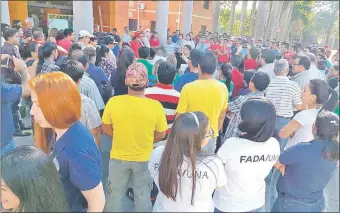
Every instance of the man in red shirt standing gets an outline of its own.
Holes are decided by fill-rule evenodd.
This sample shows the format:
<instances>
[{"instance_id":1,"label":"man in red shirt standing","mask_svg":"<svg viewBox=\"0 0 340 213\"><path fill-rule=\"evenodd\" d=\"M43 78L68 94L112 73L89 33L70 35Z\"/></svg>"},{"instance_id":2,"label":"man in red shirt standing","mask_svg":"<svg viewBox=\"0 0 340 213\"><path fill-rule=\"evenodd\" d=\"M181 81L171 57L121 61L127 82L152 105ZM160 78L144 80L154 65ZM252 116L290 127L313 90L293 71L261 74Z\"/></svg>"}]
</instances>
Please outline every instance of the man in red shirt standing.
<instances>
[{"instance_id":1,"label":"man in red shirt standing","mask_svg":"<svg viewBox=\"0 0 340 213\"><path fill-rule=\"evenodd\" d=\"M62 47L66 50L68 51L70 47L73 43L74 37L74 33L73 29L69 28L66 28L64 31L64 39L63 39L59 41L57 41L57 45ZM65 54L66 53L60 52L61 54Z\"/></svg>"},{"instance_id":2,"label":"man in red shirt standing","mask_svg":"<svg viewBox=\"0 0 340 213\"><path fill-rule=\"evenodd\" d=\"M244 77L242 73L238 70L238 68L240 65L243 59L240 55L235 55L231 57L231 64L233 69L232 70L232 81L234 84L234 88L232 94L232 98L235 98L238 94L240 89L245 87L244 81Z\"/></svg>"},{"instance_id":3,"label":"man in red shirt standing","mask_svg":"<svg viewBox=\"0 0 340 213\"><path fill-rule=\"evenodd\" d=\"M260 49L256 47L252 47L249 54L248 59L247 58L244 62L244 71L251 70L257 70L258 66L257 59L258 61L261 53L261 51ZM249 57L250 55L250 59Z\"/></svg>"},{"instance_id":4,"label":"man in red shirt standing","mask_svg":"<svg viewBox=\"0 0 340 213\"><path fill-rule=\"evenodd\" d=\"M230 58L231 49L229 45L229 42L227 38L224 38L222 42L221 49L222 50L218 52L218 60L219 64L228 63Z\"/></svg>"},{"instance_id":5,"label":"man in red shirt standing","mask_svg":"<svg viewBox=\"0 0 340 213\"><path fill-rule=\"evenodd\" d=\"M130 41L130 46L134 53L136 58L140 58L139 57L138 51L141 46L142 46L140 41L140 37L134 36L132 39L132 41Z\"/></svg>"},{"instance_id":6,"label":"man in red shirt standing","mask_svg":"<svg viewBox=\"0 0 340 213\"><path fill-rule=\"evenodd\" d=\"M154 32L151 37L150 40L150 47L153 48L159 48L160 46L160 42L158 37L158 33L156 32Z\"/></svg>"},{"instance_id":7,"label":"man in red shirt standing","mask_svg":"<svg viewBox=\"0 0 340 213\"><path fill-rule=\"evenodd\" d=\"M213 42L210 46L209 48L214 54L218 59L219 54L217 53L222 52L222 47L220 43L219 42L218 38L216 36L213 40Z\"/></svg>"}]
</instances>

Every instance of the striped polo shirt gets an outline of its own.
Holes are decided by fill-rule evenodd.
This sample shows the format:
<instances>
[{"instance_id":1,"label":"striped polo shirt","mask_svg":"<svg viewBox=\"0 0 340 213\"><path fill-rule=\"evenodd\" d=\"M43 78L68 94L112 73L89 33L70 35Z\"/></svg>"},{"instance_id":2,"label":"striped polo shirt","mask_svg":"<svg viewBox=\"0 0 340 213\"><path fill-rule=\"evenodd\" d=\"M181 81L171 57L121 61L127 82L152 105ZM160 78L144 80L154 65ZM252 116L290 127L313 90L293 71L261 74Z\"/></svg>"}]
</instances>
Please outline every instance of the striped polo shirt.
<instances>
[{"instance_id":1,"label":"striped polo shirt","mask_svg":"<svg viewBox=\"0 0 340 213\"><path fill-rule=\"evenodd\" d=\"M180 93L174 89L175 88L171 85L157 84L153 87L145 89L145 96L152 99L159 101L162 105L164 109L167 121L168 127L169 128L167 132L168 133L170 133L170 130L175 119L176 111L180 95Z\"/></svg>"},{"instance_id":2,"label":"striped polo shirt","mask_svg":"<svg viewBox=\"0 0 340 213\"><path fill-rule=\"evenodd\" d=\"M273 103L276 109L276 112L277 116L291 118L293 115L293 111L295 110L295 106L299 104L302 104L301 97L301 90L299 86L296 82L291 81L287 76L278 76L276 77L271 79L269 86L267 88L265 93L267 98Z\"/></svg>"}]
</instances>

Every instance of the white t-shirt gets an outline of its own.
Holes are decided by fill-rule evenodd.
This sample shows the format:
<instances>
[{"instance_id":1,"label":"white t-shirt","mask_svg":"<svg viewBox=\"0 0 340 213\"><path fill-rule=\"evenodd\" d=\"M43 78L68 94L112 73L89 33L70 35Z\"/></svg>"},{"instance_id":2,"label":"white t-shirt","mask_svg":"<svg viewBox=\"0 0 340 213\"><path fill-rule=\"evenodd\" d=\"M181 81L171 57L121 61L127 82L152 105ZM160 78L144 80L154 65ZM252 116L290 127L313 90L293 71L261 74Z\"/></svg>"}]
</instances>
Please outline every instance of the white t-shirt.
<instances>
[{"instance_id":1,"label":"white t-shirt","mask_svg":"<svg viewBox=\"0 0 340 213\"><path fill-rule=\"evenodd\" d=\"M294 120L301 124L301 127L295 131L295 133L293 137L289 138L287 145L285 148L286 149L301 142L308 142L314 139L314 137L312 133L312 127L316 119L318 113L320 109L308 109L300 112L296 114L293 118L293 120Z\"/></svg>"},{"instance_id":2,"label":"white t-shirt","mask_svg":"<svg viewBox=\"0 0 340 213\"><path fill-rule=\"evenodd\" d=\"M180 171L182 187L178 187L178 192L176 197L176 201L174 201L164 195L160 190L153 208L153 212L214 212L214 204L212 198L213 191L217 188L226 185L226 175L224 171L222 160L215 155L205 157L196 164L196 189L194 199L194 206L191 205L192 185L192 171L189 159L185 157ZM165 148L163 145L153 150L150 159L148 167L152 177L158 188L159 188L159 168L163 152Z\"/></svg>"},{"instance_id":3,"label":"white t-shirt","mask_svg":"<svg viewBox=\"0 0 340 213\"><path fill-rule=\"evenodd\" d=\"M279 143L276 139L272 137L265 142L255 142L245 139L233 137L225 141L219 150L217 154L223 161L227 178L227 185L215 191L213 199L216 208L224 212L244 212L253 210L264 206L265 202L265 179L278 159L280 154L280 148Z\"/></svg>"}]
</instances>

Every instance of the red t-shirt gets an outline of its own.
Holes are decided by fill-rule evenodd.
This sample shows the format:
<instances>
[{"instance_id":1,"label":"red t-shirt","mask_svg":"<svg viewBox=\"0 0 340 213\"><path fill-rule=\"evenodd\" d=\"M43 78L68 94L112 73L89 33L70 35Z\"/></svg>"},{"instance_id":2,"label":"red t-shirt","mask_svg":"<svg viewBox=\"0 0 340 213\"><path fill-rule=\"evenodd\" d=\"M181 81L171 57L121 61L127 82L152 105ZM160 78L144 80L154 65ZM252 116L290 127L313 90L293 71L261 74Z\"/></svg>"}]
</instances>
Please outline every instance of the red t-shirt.
<instances>
[{"instance_id":1,"label":"red t-shirt","mask_svg":"<svg viewBox=\"0 0 340 213\"><path fill-rule=\"evenodd\" d=\"M131 48L135 54L135 57L138 58L139 58L139 56L138 51L140 47L141 47L140 42L133 40L129 42L131 43L130 44Z\"/></svg>"},{"instance_id":2,"label":"red t-shirt","mask_svg":"<svg viewBox=\"0 0 340 213\"><path fill-rule=\"evenodd\" d=\"M150 42L149 40L150 44L150 47L153 48L158 48L160 46L160 42L159 39L150 38Z\"/></svg>"},{"instance_id":3,"label":"red t-shirt","mask_svg":"<svg viewBox=\"0 0 340 213\"><path fill-rule=\"evenodd\" d=\"M244 68L245 72L247 70L256 70L258 66L257 62L255 61L257 60L252 59L248 59L244 61Z\"/></svg>"},{"instance_id":4,"label":"red t-shirt","mask_svg":"<svg viewBox=\"0 0 340 213\"><path fill-rule=\"evenodd\" d=\"M61 40L58 40L56 43L57 45L62 47L67 51L69 51L69 49L72 44L73 43L69 40L65 39ZM62 52L58 52L58 56L62 55L66 55L66 53Z\"/></svg>"},{"instance_id":5,"label":"red t-shirt","mask_svg":"<svg viewBox=\"0 0 340 213\"><path fill-rule=\"evenodd\" d=\"M226 50L226 54L225 54L218 56L218 62L223 63L227 63L229 62L230 52L230 50L231 52L230 47L226 46L226 47L221 46L221 52L224 52L224 47Z\"/></svg>"},{"instance_id":6,"label":"red t-shirt","mask_svg":"<svg viewBox=\"0 0 340 213\"><path fill-rule=\"evenodd\" d=\"M242 73L237 69L233 69L232 72L232 81L234 84L234 88L232 94L232 98L235 98L238 94L240 89L243 88L244 88L244 77Z\"/></svg>"}]
</instances>

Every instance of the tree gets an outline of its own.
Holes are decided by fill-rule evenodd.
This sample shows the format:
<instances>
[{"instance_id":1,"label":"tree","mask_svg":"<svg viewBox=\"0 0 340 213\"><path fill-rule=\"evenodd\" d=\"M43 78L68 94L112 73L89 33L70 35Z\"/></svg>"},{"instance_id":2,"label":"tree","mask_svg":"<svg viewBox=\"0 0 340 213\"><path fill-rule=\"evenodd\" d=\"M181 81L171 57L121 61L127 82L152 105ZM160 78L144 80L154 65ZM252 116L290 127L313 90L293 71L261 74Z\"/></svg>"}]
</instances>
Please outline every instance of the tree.
<instances>
[{"instance_id":1,"label":"tree","mask_svg":"<svg viewBox=\"0 0 340 213\"><path fill-rule=\"evenodd\" d=\"M231 33L233 28L235 15L235 9L237 2L238 1L233 1L231 6L231 10L229 19L228 32Z\"/></svg>"},{"instance_id":2,"label":"tree","mask_svg":"<svg viewBox=\"0 0 340 213\"><path fill-rule=\"evenodd\" d=\"M281 40L286 39L285 36L285 31L287 24L287 23L290 18L289 13L290 15L294 2L292 1L285 1L283 4L282 12L281 13L279 23L279 27L280 31L277 35L277 38L279 41L283 41Z\"/></svg>"},{"instance_id":3,"label":"tree","mask_svg":"<svg viewBox=\"0 0 340 213\"><path fill-rule=\"evenodd\" d=\"M249 36L254 37L254 32L256 16L256 7L257 1L253 1L253 3L251 13L250 23L249 30Z\"/></svg>"},{"instance_id":4,"label":"tree","mask_svg":"<svg viewBox=\"0 0 340 213\"><path fill-rule=\"evenodd\" d=\"M271 35L274 25L275 20L277 17L278 8L281 1L276 1L272 2L272 5L269 18L266 32L265 37L265 39L269 39L270 40L272 38Z\"/></svg>"},{"instance_id":5,"label":"tree","mask_svg":"<svg viewBox=\"0 0 340 213\"><path fill-rule=\"evenodd\" d=\"M248 1L242 1L241 17L240 24L239 35L242 36L244 35L244 31L245 25L247 14L246 15L247 9Z\"/></svg>"},{"instance_id":6,"label":"tree","mask_svg":"<svg viewBox=\"0 0 340 213\"><path fill-rule=\"evenodd\" d=\"M275 38L276 40L277 36L277 31L279 27L280 16L282 11L284 1L279 1L277 7L276 13L274 15L274 19L273 24L270 35L270 38Z\"/></svg>"},{"instance_id":7,"label":"tree","mask_svg":"<svg viewBox=\"0 0 340 213\"><path fill-rule=\"evenodd\" d=\"M258 6L256 22L255 27L256 25L255 32L255 38L258 39L263 37L264 33L265 24L267 16L267 12L269 4L269 2L267 1L259 1L259 5Z\"/></svg>"}]
</instances>

